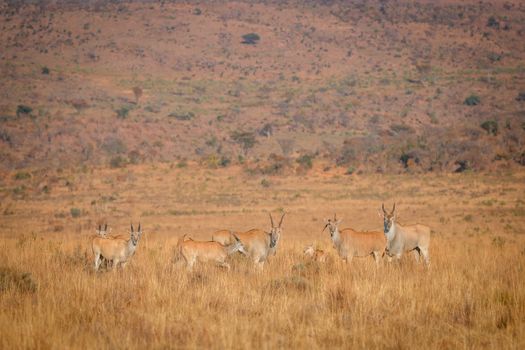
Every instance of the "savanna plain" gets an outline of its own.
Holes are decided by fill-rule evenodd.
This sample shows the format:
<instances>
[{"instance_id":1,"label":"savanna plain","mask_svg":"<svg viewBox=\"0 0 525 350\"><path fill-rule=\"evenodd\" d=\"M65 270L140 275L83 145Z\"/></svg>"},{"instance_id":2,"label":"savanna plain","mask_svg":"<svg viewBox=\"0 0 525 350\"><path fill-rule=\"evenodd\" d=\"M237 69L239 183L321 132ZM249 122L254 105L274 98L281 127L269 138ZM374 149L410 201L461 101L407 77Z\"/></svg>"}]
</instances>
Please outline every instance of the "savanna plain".
<instances>
[{"instance_id":1,"label":"savanna plain","mask_svg":"<svg viewBox=\"0 0 525 350\"><path fill-rule=\"evenodd\" d=\"M116 169L84 168L46 173L52 191L39 190L40 174L21 180L14 176L5 178L5 186L25 185L26 190L3 203L0 233L0 348L453 348L523 348L525 344L525 291L523 287L525 256L524 172L484 174L467 173L447 175L345 175L314 168L308 176L279 176L268 178L250 175L240 168L204 169L192 163L182 167L167 163L131 166ZM377 268L372 258L354 258L348 265L338 259L322 220L336 213L343 221L341 226L365 230L380 230L383 222L377 213L383 202L390 208L395 200L401 223L425 223L431 227L430 268L416 262L411 254L392 264L383 261ZM175 244L182 234L206 241L216 229L245 230L270 227L268 212L277 215L286 212L277 252L258 273L242 255L230 257L231 270L201 263L191 272L173 265ZM91 245L97 224L107 222L115 233L127 233L130 222L141 223L144 233L133 258L124 270L94 272ZM303 248L311 242L331 255L326 263L313 262L302 256Z\"/></svg>"}]
</instances>

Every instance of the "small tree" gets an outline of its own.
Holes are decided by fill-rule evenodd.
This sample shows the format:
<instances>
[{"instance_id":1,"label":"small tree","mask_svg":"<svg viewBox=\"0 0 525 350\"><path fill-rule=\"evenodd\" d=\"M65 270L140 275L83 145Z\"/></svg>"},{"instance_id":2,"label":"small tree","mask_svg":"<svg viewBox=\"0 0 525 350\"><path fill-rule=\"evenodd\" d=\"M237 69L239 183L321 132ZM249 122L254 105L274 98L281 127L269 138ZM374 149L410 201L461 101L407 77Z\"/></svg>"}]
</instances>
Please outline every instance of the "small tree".
<instances>
[{"instance_id":1,"label":"small tree","mask_svg":"<svg viewBox=\"0 0 525 350\"><path fill-rule=\"evenodd\" d=\"M136 86L132 89L135 97L135 101L137 105L141 97L143 93L143 91L140 87Z\"/></svg>"},{"instance_id":2,"label":"small tree","mask_svg":"<svg viewBox=\"0 0 525 350\"><path fill-rule=\"evenodd\" d=\"M482 129L484 129L487 133L487 134L491 135L491 134L495 136L498 132L498 125L497 121L493 120L487 120L480 125Z\"/></svg>"},{"instance_id":3,"label":"small tree","mask_svg":"<svg viewBox=\"0 0 525 350\"><path fill-rule=\"evenodd\" d=\"M245 44L253 45L257 44L260 39L260 37L258 34L254 33L249 33L242 36L243 40L242 43Z\"/></svg>"},{"instance_id":4,"label":"small tree","mask_svg":"<svg viewBox=\"0 0 525 350\"><path fill-rule=\"evenodd\" d=\"M471 95L465 99L464 102L465 105L472 106L478 105L480 102L480 97L476 95Z\"/></svg>"},{"instance_id":5,"label":"small tree","mask_svg":"<svg viewBox=\"0 0 525 350\"><path fill-rule=\"evenodd\" d=\"M254 132L242 131L235 131L230 135L231 139L241 146L244 155L246 156L249 149L253 148L257 141L256 142L256 137Z\"/></svg>"}]
</instances>

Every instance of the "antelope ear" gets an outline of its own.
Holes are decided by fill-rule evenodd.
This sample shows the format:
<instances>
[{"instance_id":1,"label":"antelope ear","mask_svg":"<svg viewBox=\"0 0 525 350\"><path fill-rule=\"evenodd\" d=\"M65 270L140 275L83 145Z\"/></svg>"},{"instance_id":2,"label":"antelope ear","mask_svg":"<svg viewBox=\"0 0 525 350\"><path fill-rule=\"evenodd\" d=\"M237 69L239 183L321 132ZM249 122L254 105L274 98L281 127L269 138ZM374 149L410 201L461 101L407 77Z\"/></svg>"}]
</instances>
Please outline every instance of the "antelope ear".
<instances>
[{"instance_id":1,"label":"antelope ear","mask_svg":"<svg viewBox=\"0 0 525 350\"><path fill-rule=\"evenodd\" d=\"M379 209L378 209L377 213L380 218L384 218L384 216Z\"/></svg>"}]
</instances>

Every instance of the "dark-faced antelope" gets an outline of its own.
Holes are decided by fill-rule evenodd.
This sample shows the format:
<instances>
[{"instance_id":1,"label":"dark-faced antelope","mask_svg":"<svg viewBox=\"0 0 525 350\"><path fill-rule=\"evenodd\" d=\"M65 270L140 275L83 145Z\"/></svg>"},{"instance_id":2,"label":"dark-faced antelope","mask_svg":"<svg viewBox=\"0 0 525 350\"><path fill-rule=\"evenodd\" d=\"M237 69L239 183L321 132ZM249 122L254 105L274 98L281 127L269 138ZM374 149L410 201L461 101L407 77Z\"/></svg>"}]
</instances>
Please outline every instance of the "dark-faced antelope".
<instances>
[{"instance_id":1,"label":"dark-faced antelope","mask_svg":"<svg viewBox=\"0 0 525 350\"><path fill-rule=\"evenodd\" d=\"M178 258L182 257L186 263L188 269L191 270L197 261L204 262L213 261L218 265L230 269L230 265L226 261L228 256L238 251L245 255L246 253L243 245L239 239L235 234L232 234L234 242L226 246L214 241L196 241L192 239L186 239L186 235L185 235L178 239L176 250L179 256Z\"/></svg>"},{"instance_id":2,"label":"dark-faced antelope","mask_svg":"<svg viewBox=\"0 0 525 350\"><path fill-rule=\"evenodd\" d=\"M95 258L95 270L97 271L102 261L102 257L108 261L113 261L113 269L115 270L120 263L124 268L134 254L138 243L142 234L140 223L137 231L134 231L133 225L131 225L131 231L128 239L116 238L109 238L95 237L92 242L92 247Z\"/></svg>"},{"instance_id":3,"label":"dark-faced antelope","mask_svg":"<svg viewBox=\"0 0 525 350\"><path fill-rule=\"evenodd\" d=\"M244 246L248 256L259 269L262 269L268 257L276 254L277 247L282 231L282 224L285 214L282 215L278 226L274 225L273 218L270 213L271 227L270 233L260 229L253 229L246 232L240 232L235 235L240 239Z\"/></svg>"},{"instance_id":4,"label":"dark-faced antelope","mask_svg":"<svg viewBox=\"0 0 525 350\"><path fill-rule=\"evenodd\" d=\"M334 247L342 259L347 262L351 261L353 257L364 257L372 255L377 265L385 250L386 240L382 232L377 231L365 232L356 231L350 228L346 228L340 231L338 227L342 220L337 218L335 214L333 220L328 219L324 228L323 231L328 227Z\"/></svg>"},{"instance_id":5,"label":"dark-faced antelope","mask_svg":"<svg viewBox=\"0 0 525 350\"><path fill-rule=\"evenodd\" d=\"M428 226L420 224L402 226L397 221L396 223L395 202L392 210L389 214L385 209L384 204L382 205L384 229L384 234L387 241L386 248L386 252L389 257L394 257L399 260L404 252L413 251L416 259L418 262L421 255L428 266L430 262L429 252L430 236L430 229Z\"/></svg>"},{"instance_id":6,"label":"dark-faced antelope","mask_svg":"<svg viewBox=\"0 0 525 350\"><path fill-rule=\"evenodd\" d=\"M323 250L315 248L313 244L310 244L304 248L303 253L305 256L315 261L324 263L326 260L327 255Z\"/></svg>"}]
</instances>

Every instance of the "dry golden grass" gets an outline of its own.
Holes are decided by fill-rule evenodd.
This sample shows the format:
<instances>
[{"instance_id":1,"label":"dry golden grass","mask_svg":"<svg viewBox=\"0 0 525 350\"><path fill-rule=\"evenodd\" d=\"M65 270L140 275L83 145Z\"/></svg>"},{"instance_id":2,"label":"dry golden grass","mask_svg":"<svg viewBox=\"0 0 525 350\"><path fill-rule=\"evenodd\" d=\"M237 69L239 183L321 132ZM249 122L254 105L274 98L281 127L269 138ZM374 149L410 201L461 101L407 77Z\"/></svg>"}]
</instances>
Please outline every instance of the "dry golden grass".
<instances>
[{"instance_id":1,"label":"dry golden grass","mask_svg":"<svg viewBox=\"0 0 525 350\"><path fill-rule=\"evenodd\" d=\"M196 169L173 169L166 165L118 170L97 170L90 174L66 174L76 186L73 190L63 190L57 184L48 195L30 192L25 197L4 202L0 248L0 348L325 348L495 348L516 349L525 347L525 247L523 206L524 174L501 175L340 177L314 173L306 178L272 178L270 189L260 186L261 178L251 178L234 170L213 173ZM326 232L321 236L322 218L336 211L344 220L343 225L360 229L378 229L382 223L375 212L383 199L390 203L395 198L404 222L424 221L433 228L430 253L433 265L428 270L407 255L400 263L376 267L372 258L356 259L346 266L337 259ZM190 273L171 264L176 239L185 232L204 240L217 228L248 229L256 226L267 228L269 224L266 211L283 208L288 212L278 251L262 273L256 273L242 257L233 257L231 272L210 265L200 266ZM93 273L89 242L96 221L105 217L116 231L123 232L131 220L141 219L145 233L135 256L124 271ZM333 256L327 264L310 263L302 257L302 248L313 241ZM78 207L85 213L79 218L63 217L70 207ZM101 197L115 195L114 200L102 204Z\"/></svg>"}]
</instances>

